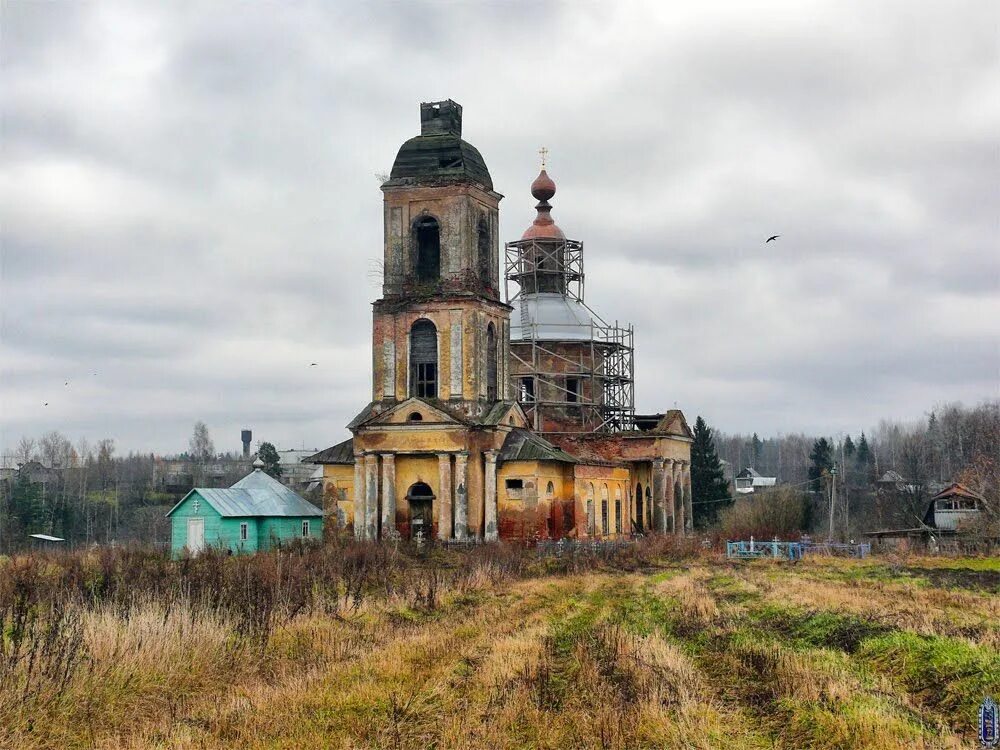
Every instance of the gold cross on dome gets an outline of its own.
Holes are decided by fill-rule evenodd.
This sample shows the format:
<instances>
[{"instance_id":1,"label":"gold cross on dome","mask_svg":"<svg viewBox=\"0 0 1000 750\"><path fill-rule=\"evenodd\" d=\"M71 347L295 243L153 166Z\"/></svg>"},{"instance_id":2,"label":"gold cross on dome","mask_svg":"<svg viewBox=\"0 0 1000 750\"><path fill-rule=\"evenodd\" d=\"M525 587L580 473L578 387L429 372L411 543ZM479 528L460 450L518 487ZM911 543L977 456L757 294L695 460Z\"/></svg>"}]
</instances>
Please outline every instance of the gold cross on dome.
<instances>
[{"instance_id":1,"label":"gold cross on dome","mask_svg":"<svg viewBox=\"0 0 1000 750\"><path fill-rule=\"evenodd\" d=\"M540 154L541 158L541 166L543 170L546 165L546 157L549 152L547 148L543 146L539 149L538 153Z\"/></svg>"}]
</instances>

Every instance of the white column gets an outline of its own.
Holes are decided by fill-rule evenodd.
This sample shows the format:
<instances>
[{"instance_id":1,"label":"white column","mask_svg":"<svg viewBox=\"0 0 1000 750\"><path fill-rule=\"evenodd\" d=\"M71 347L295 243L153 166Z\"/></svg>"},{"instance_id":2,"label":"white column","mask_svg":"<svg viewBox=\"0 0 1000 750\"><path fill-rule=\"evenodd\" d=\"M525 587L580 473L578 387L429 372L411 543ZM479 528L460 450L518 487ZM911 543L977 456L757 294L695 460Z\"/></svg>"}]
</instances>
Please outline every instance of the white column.
<instances>
[{"instance_id":1,"label":"white column","mask_svg":"<svg viewBox=\"0 0 1000 750\"><path fill-rule=\"evenodd\" d=\"M395 466L394 461L395 455L391 453L381 454L382 464L382 513L381 536L384 539L396 537L396 527L395 523L396 509L395 484Z\"/></svg>"},{"instance_id":2,"label":"white column","mask_svg":"<svg viewBox=\"0 0 1000 750\"><path fill-rule=\"evenodd\" d=\"M469 537L468 520L468 452L462 451L455 454L454 496L455 538L459 540L465 540Z\"/></svg>"},{"instance_id":3,"label":"white column","mask_svg":"<svg viewBox=\"0 0 1000 750\"><path fill-rule=\"evenodd\" d=\"M449 453L438 453L439 465L439 489L437 494L438 508L438 539L445 540L452 538L452 492L451 469L451 457Z\"/></svg>"},{"instance_id":4,"label":"white column","mask_svg":"<svg viewBox=\"0 0 1000 750\"><path fill-rule=\"evenodd\" d=\"M664 459L658 457L653 460L651 473L652 485L652 494L653 512L652 517L654 530L661 532L665 529L666 523L666 509L665 505L666 495L664 485Z\"/></svg>"},{"instance_id":5,"label":"white column","mask_svg":"<svg viewBox=\"0 0 1000 750\"><path fill-rule=\"evenodd\" d=\"M377 540L378 522L378 456L374 453L365 453L365 480L366 484L364 517L365 529L365 539L372 541Z\"/></svg>"},{"instance_id":6,"label":"white column","mask_svg":"<svg viewBox=\"0 0 1000 750\"><path fill-rule=\"evenodd\" d=\"M664 532L669 531L676 532L677 528L676 505L674 492L673 473L674 460L665 460L664 475L664 493L665 501Z\"/></svg>"},{"instance_id":7,"label":"white column","mask_svg":"<svg viewBox=\"0 0 1000 750\"><path fill-rule=\"evenodd\" d=\"M684 499L685 524L684 527L685 533L689 533L693 532L693 512L690 467L690 463L686 461L682 462L682 487Z\"/></svg>"},{"instance_id":8,"label":"white column","mask_svg":"<svg viewBox=\"0 0 1000 750\"><path fill-rule=\"evenodd\" d=\"M362 453L356 453L354 456L354 476L353 499L353 519L354 535L357 540L364 539L365 492L364 457Z\"/></svg>"},{"instance_id":9,"label":"white column","mask_svg":"<svg viewBox=\"0 0 1000 750\"><path fill-rule=\"evenodd\" d=\"M497 491L496 468L497 450L485 451L484 502L484 540L489 541L495 541L499 539L498 526Z\"/></svg>"}]
</instances>

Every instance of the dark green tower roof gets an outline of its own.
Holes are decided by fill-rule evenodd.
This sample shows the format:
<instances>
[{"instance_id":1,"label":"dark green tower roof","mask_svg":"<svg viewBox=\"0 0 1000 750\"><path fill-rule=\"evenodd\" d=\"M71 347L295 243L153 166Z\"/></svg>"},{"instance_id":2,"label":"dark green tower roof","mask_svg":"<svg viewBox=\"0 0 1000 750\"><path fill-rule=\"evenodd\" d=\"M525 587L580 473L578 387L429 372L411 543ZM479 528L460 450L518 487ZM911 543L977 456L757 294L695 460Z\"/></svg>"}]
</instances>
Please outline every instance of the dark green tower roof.
<instances>
[{"instance_id":1,"label":"dark green tower roof","mask_svg":"<svg viewBox=\"0 0 1000 750\"><path fill-rule=\"evenodd\" d=\"M391 171L389 184L425 183L468 181L480 184L490 191L494 187L484 160L477 149L461 138L462 116L462 107L450 99L441 102L421 103L421 135L406 141L399 150Z\"/></svg>"}]
</instances>

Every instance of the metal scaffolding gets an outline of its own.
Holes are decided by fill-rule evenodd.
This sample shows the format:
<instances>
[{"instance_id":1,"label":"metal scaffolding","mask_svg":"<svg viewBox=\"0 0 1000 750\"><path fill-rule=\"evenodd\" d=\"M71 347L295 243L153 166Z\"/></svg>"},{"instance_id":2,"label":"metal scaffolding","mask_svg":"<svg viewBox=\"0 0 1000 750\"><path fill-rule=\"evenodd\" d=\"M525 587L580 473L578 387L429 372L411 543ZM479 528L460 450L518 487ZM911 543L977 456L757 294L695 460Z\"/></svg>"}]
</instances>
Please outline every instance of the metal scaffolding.
<instances>
[{"instance_id":1,"label":"metal scaffolding","mask_svg":"<svg viewBox=\"0 0 1000 750\"><path fill-rule=\"evenodd\" d=\"M518 308L512 323L511 352L511 374L516 395L537 433L568 433L614 432L634 429L634 327L605 321L584 303L583 243L574 240L531 238L505 244L505 295L508 303Z\"/></svg>"}]
</instances>

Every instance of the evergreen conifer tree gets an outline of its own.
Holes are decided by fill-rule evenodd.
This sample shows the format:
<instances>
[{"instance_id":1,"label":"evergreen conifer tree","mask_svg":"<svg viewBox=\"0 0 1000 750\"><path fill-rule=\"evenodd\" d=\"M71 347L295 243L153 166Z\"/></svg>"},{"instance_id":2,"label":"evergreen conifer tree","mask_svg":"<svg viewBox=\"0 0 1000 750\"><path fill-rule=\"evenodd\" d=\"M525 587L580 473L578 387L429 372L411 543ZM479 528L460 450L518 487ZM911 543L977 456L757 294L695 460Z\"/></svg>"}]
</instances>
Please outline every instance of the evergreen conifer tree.
<instances>
[{"instance_id":1,"label":"evergreen conifer tree","mask_svg":"<svg viewBox=\"0 0 1000 750\"><path fill-rule=\"evenodd\" d=\"M859 467L867 467L867 465L871 463L872 457L870 448L864 433L862 432L857 446L856 455L856 460Z\"/></svg>"},{"instance_id":2,"label":"evergreen conifer tree","mask_svg":"<svg viewBox=\"0 0 1000 750\"><path fill-rule=\"evenodd\" d=\"M282 473L282 468L280 464L280 458L274 445L268 442L264 442L260 444L258 451L258 457L264 464L263 471L276 479L281 477Z\"/></svg>"},{"instance_id":3,"label":"evergreen conifer tree","mask_svg":"<svg viewBox=\"0 0 1000 750\"><path fill-rule=\"evenodd\" d=\"M844 441L843 449L844 453L847 458L851 458L855 455L856 447L850 435L847 435Z\"/></svg>"},{"instance_id":4,"label":"evergreen conifer tree","mask_svg":"<svg viewBox=\"0 0 1000 750\"><path fill-rule=\"evenodd\" d=\"M810 488L818 492L821 488L819 480L825 475L829 473L833 466L833 448L831 443L824 437L815 441L813 448L809 456L812 463L809 469L808 477L812 483Z\"/></svg>"},{"instance_id":5,"label":"evergreen conifer tree","mask_svg":"<svg viewBox=\"0 0 1000 750\"><path fill-rule=\"evenodd\" d=\"M732 503L728 485L715 447L712 430L700 415L695 422L694 439L691 450L691 473L693 513L694 526L702 528L712 525L717 521L719 511Z\"/></svg>"},{"instance_id":6,"label":"evergreen conifer tree","mask_svg":"<svg viewBox=\"0 0 1000 750\"><path fill-rule=\"evenodd\" d=\"M763 444L756 432L754 432L751 441L751 446L753 465L752 463L754 469L759 470Z\"/></svg>"}]
</instances>

